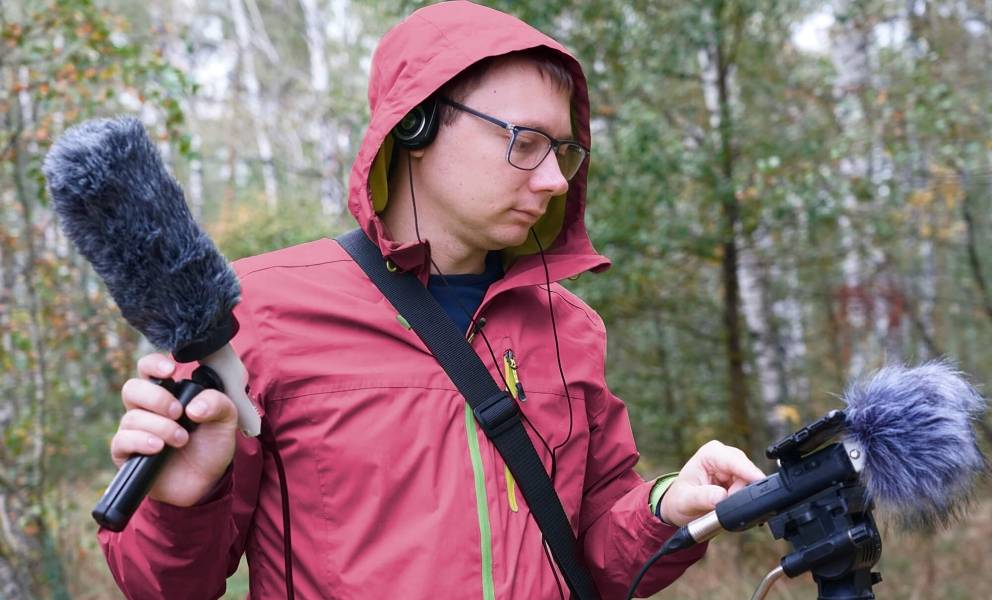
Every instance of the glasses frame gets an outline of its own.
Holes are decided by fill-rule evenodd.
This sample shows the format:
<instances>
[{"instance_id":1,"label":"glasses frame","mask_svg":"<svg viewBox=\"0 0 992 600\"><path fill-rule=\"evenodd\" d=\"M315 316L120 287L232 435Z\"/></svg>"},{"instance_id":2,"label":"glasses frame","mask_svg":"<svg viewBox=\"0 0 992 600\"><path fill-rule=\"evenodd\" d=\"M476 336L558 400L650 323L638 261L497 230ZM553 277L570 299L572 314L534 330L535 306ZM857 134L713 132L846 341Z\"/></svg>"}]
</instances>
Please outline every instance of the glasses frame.
<instances>
[{"instance_id":1,"label":"glasses frame","mask_svg":"<svg viewBox=\"0 0 992 600\"><path fill-rule=\"evenodd\" d=\"M574 140L559 140L545 132L536 128L512 124L445 97L439 97L440 102L458 110L467 113L497 126L511 133L505 156L507 163L520 170L532 171L541 165L550 153L554 152L557 157L559 148L563 146L571 146L577 148L582 154L582 158L578 163L574 173L567 175L562 173L566 180L571 180L580 169L583 163L589 156L590 150ZM510 157L513 146L516 141L518 133L524 131L534 132L548 139L549 143L548 150L534 166L529 168L522 167L511 162Z\"/></svg>"}]
</instances>

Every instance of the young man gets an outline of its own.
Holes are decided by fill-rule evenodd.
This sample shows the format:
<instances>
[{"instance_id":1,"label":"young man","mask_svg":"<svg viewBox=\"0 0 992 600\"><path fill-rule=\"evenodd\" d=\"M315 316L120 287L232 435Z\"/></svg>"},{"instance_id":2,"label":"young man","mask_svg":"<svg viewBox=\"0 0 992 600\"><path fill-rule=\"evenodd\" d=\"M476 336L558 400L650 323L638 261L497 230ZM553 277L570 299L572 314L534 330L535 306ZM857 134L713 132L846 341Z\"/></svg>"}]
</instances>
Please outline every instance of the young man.
<instances>
[{"instance_id":1,"label":"young man","mask_svg":"<svg viewBox=\"0 0 992 600\"><path fill-rule=\"evenodd\" d=\"M370 84L371 122L351 173L349 206L361 227L393 267L416 273L467 335L494 378L510 387L582 547L585 561L603 598L621 598L639 568L675 528L711 510L717 501L763 474L739 451L711 441L691 459L672 483L644 482L633 470L638 458L625 408L604 381L605 331L598 315L555 281L610 265L594 251L584 228L589 112L585 79L577 62L556 42L508 15L462 1L422 8L386 35L375 53ZM249 370L251 396L270 421L288 474L295 589L300 598L558 598L563 584L545 553L541 532L497 451L476 424L464 399L418 337L397 319L396 311L336 242L325 239L237 262L244 297L236 312L241 328L233 343ZM235 408L223 393L203 392L186 410L200 425L191 437L174 423L181 407L166 391L144 379L131 379L121 391L127 411L111 446L114 461L174 445L175 454L126 530L118 534L101 530L101 541L119 587L131 598L205 598L218 596L243 552L248 554L252 598L284 597L282 502L272 457L236 432ZM647 595L670 583L704 552L704 545L658 562L638 590ZM440 122L433 140L401 144L425 99L435 104ZM153 354L138 361L142 377L176 375L171 360Z\"/></svg>"}]
</instances>

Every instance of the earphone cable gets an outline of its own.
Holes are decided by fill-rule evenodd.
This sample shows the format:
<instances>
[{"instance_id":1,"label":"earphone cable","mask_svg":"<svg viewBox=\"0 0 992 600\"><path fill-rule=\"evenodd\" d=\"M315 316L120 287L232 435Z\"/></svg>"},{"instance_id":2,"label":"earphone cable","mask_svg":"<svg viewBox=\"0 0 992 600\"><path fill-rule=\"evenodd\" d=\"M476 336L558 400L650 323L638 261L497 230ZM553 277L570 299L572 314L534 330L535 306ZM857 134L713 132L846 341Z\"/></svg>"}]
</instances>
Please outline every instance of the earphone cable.
<instances>
[{"instance_id":1,"label":"earphone cable","mask_svg":"<svg viewBox=\"0 0 992 600\"><path fill-rule=\"evenodd\" d=\"M550 456L551 462L550 478L553 486L556 472L556 450L565 444L571 436L573 424L571 401L564 378L553 310L551 316L558 367L568 400L569 426L568 434L563 442L553 449L549 445L544 437L522 410L518 410L521 420L529 426ZM457 306L469 320L469 330L480 334L489 352L494 368L506 390L510 389L491 344L482 328L477 326L476 318L471 314L458 297L454 295ZM414 220L415 232L418 242L424 244L420 235L412 168L412 159L407 152L407 162L408 176ZM542 548L554 578L561 600L565 600L559 573L555 568L542 531ZM550 278L542 247L538 239L538 245L545 273L549 298L549 309L551 300L550 291ZM434 260L430 257L430 264L440 277L443 284L447 287L452 287ZM537 238L532 227L531 232Z\"/></svg>"},{"instance_id":2,"label":"earphone cable","mask_svg":"<svg viewBox=\"0 0 992 600\"><path fill-rule=\"evenodd\" d=\"M552 449L552 461L551 478L553 482L556 476L557 460L557 451L568 442L573 432L574 421L572 411L573 407L562 365L559 340L557 333L556 321L553 308L550 276L549 271L544 253L544 249L536 232L531 227L531 232L537 244L545 273L549 310L555 347L557 366L568 404L569 425L566 437Z\"/></svg>"}]
</instances>

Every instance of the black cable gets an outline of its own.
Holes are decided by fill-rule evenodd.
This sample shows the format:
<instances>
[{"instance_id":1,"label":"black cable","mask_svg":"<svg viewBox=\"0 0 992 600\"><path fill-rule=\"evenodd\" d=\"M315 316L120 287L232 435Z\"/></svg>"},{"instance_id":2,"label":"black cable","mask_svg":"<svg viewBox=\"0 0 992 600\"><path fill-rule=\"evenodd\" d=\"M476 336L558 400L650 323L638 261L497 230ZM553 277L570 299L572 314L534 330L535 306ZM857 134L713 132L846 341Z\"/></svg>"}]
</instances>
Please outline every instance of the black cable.
<instances>
[{"instance_id":1,"label":"black cable","mask_svg":"<svg viewBox=\"0 0 992 600\"><path fill-rule=\"evenodd\" d=\"M552 458L551 478L553 483L557 472L557 451L569 441L573 431L572 401L564 374L562 365L559 340L557 333L556 321L553 309L550 276L542 245L536 232L531 228L531 232L538 247L546 278L546 288L548 296L548 304L551 322L558 369L567 400L569 421L568 432L564 440L553 448L551 452Z\"/></svg>"},{"instance_id":2,"label":"black cable","mask_svg":"<svg viewBox=\"0 0 992 600\"><path fill-rule=\"evenodd\" d=\"M418 242L423 243L420 235L419 228L418 214L416 204L415 194L413 180L412 163L412 159L408 150L406 154L407 162L408 177L412 203L415 232Z\"/></svg>"},{"instance_id":3,"label":"black cable","mask_svg":"<svg viewBox=\"0 0 992 600\"><path fill-rule=\"evenodd\" d=\"M494 368L503 384L505 389L510 389L491 344L481 326L477 326L477 320L467 309L458 297L454 295L455 302L461 311L469 320L469 330L480 334L489 352ZM517 412L523 422L531 428L551 458L551 469L550 478L553 484L556 471L556 457L555 450L570 439L572 430L571 400L569 396L569 432L564 442L555 449L551 448L543 436L522 411ZM412 159L407 152L407 164L408 176L415 229L415 234L419 243L424 244L420 235L412 168ZM542 548L551 569L561 600L565 599L558 571L554 568L545 538L542 531ZM568 397L567 387L564 383L564 377L562 369L553 312L551 318L560 375ZM452 287L434 260L430 257L430 264L437 273L445 287ZM550 305L550 284L548 268L541 247L541 256L549 291L549 307Z\"/></svg>"},{"instance_id":4,"label":"black cable","mask_svg":"<svg viewBox=\"0 0 992 600\"><path fill-rule=\"evenodd\" d=\"M631 600L641 580L652 565L664 556L689 547L696 543L691 536L687 528L683 526L676 531L662 546L659 550L648 559L641 568L628 589L626 599Z\"/></svg>"},{"instance_id":5,"label":"black cable","mask_svg":"<svg viewBox=\"0 0 992 600\"><path fill-rule=\"evenodd\" d=\"M275 462L279 482L283 521L284 561L286 594L287 600L294 600L295 592L293 577L291 526L288 485L284 467L273 432L267 418L263 417L261 422L262 426L260 437L260 441L263 447L270 452Z\"/></svg>"},{"instance_id":6,"label":"black cable","mask_svg":"<svg viewBox=\"0 0 992 600\"><path fill-rule=\"evenodd\" d=\"M469 320L469 330L480 334L490 354L494 368L503 384L505 389L510 389L491 344L481 326L477 326L477 319L467 309L457 296L453 297L459 309ZM423 241L420 237L415 196L415 189L413 181L412 163L409 153L407 155L408 175L414 217L415 233L419 242L423 245ZM555 465L555 454L545 439L524 413L520 411L521 420L531 428L551 457L552 463L552 481ZM429 262L437 273L445 287L451 287L445 275L440 269L432 257ZM559 369L561 372L560 359L559 355ZM545 264L545 270L547 278L547 268ZM569 436L571 435L571 424Z\"/></svg>"},{"instance_id":7,"label":"black cable","mask_svg":"<svg viewBox=\"0 0 992 600\"><path fill-rule=\"evenodd\" d=\"M550 450L551 460L551 467L550 478L553 485L557 474L557 450L564 446L569 440L572 434L573 426L572 403L565 378L561 361L560 350L555 318L552 304L550 276L542 244L533 228L530 229L538 246L541 259L545 274L553 336L555 347L557 364L561 380L568 404L569 424L568 433L563 441ZM561 599L565 600L563 594L557 571L551 566ZM547 556L547 548L542 534L542 544ZM535 432L547 448L543 438L534 428Z\"/></svg>"}]
</instances>

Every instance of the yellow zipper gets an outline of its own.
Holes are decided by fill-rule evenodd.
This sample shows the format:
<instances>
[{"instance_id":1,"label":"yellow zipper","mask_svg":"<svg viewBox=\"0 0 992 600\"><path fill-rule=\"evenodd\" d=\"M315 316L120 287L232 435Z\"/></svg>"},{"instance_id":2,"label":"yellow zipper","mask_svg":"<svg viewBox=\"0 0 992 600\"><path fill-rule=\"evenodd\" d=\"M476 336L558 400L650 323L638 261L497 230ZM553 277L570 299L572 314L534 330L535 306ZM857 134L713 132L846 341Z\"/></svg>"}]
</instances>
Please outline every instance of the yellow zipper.
<instances>
[{"instance_id":1,"label":"yellow zipper","mask_svg":"<svg viewBox=\"0 0 992 600\"><path fill-rule=\"evenodd\" d=\"M508 349L504 354L504 375L508 387L508 391L514 399L521 401L525 401L526 397L518 375L516 359L512 351ZM508 467L504 464L504 477L506 484L506 488L507 500L511 511L516 513L519 509L516 493L516 486L514 478Z\"/></svg>"},{"instance_id":2,"label":"yellow zipper","mask_svg":"<svg viewBox=\"0 0 992 600\"><path fill-rule=\"evenodd\" d=\"M518 367L515 356L512 350L508 349L504 354L504 373L510 394L516 399L522 402L526 401L526 396L518 374Z\"/></svg>"}]
</instances>

